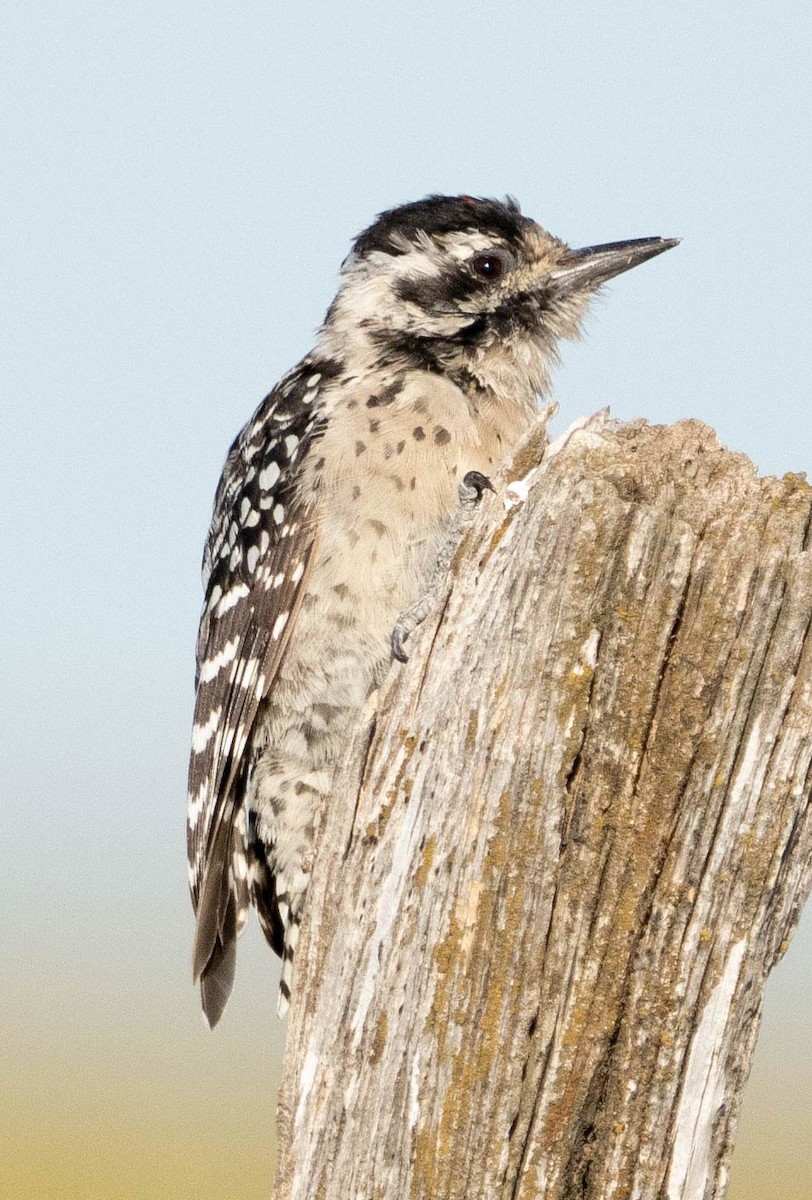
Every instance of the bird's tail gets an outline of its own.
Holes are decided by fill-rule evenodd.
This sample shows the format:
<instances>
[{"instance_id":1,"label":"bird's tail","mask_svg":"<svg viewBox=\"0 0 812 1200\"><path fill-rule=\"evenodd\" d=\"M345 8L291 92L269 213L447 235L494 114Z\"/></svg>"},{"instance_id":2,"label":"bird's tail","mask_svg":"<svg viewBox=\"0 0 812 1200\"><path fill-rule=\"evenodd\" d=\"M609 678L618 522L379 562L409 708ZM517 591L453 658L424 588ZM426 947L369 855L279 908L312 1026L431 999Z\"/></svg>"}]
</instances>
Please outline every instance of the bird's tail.
<instances>
[{"instance_id":1,"label":"bird's tail","mask_svg":"<svg viewBox=\"0 0 812 1200\"><path fill-rule=\"evenodd\" d=\"M200 985L203 1010L211 1029L218 1023L233 988L236 965L236 942L245 924L249 903L248 872L246 853L246 832L244 812L240 807L231 822L224 821L218 830L210 850L198 901L193 957L193 977Z\"/></svg>"}]
</instances>

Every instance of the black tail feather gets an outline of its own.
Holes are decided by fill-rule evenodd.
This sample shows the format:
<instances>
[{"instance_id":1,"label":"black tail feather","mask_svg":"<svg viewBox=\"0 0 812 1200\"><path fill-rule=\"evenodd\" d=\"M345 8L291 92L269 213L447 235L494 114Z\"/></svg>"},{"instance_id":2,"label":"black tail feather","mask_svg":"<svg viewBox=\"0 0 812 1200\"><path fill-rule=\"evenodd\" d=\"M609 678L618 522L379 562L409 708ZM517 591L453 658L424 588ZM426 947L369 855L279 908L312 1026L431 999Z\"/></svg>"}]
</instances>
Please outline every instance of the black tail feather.
<instances>
[{"instance_id":1,"label":"black tail feather","mask_svg":"<svg viewBox=\"0 0 812 1200\"><path fill-rule=\"evenodd\" d=\"M250 863L251 895L263 933L274 952L282 958L284 950L284 925L280 915L275 878L269 865L267 849L259 835L256 826L256 814L249 810L247 841L248 858Z\"/></svg>"},{"instance_id":2,"label":"black tail feather","mask_svg":"<svg viewBox=\"0 0 812 1200\"><path fill-rule=\"evenodd\" d=\"M236 964L236 945L238 926L237 901L231 872L232 856L231 824L224 822L218 830L212 846L197 908L197 919L193 951L193 979L200 982L203 1008L210 1027L214 1027L220 1018L233 987Z\"/></svg>"}]
</instances>

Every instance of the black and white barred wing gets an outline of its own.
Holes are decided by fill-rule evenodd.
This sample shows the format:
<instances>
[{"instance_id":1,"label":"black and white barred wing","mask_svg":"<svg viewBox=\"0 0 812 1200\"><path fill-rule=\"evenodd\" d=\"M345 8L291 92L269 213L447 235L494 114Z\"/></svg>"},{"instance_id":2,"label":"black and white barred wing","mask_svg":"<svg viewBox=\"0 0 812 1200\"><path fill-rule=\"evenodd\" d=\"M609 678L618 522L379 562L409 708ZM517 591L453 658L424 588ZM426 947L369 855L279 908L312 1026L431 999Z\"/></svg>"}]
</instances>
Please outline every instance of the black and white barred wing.
<instances>
[{"instance_id":1,"label":"black and white barred wing","mask_svg":"<svg viewBox=\"0 0 812 1200\"><path fill-rule=\"evenodd\" d=\"M317 402L322 376L315 365L303 364L272 392L233 444L219 485L203 565L205 600L197 648L197 689L189 775L188 844L191 892L197 915L194 951L194 978L200 981L204 1009L211 1025L218 1020L233 985L237 935L247 916L248 896L243 797L247 768L246 751L258 708L272 685L305 590L314 541L310 517L297 494L298 467L319 430L321 407Z\"/></svg>"}]
</instances>

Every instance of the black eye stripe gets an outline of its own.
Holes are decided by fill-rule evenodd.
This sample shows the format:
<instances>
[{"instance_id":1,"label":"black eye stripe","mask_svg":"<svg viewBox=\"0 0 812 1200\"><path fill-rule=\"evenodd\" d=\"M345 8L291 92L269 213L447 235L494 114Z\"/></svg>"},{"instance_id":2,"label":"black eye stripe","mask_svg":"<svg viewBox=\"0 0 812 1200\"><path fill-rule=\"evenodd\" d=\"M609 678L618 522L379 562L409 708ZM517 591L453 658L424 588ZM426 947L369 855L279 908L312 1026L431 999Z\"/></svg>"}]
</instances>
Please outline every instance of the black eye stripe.
<instances>
[{"instance_id":1,"label":"black eye stripe","mask_svg":"<svg viewBox=\"0 0 812 1200\"><path fill-rule=\"evenodd\" d=\"M465 300L479 289L479 282L471 278L470 272L461 266L456 270L436 277L418 276L407 276L395 283L394 290L397 296L405 302L413 303L426 310Z\"/></svg>"}]
</instances>

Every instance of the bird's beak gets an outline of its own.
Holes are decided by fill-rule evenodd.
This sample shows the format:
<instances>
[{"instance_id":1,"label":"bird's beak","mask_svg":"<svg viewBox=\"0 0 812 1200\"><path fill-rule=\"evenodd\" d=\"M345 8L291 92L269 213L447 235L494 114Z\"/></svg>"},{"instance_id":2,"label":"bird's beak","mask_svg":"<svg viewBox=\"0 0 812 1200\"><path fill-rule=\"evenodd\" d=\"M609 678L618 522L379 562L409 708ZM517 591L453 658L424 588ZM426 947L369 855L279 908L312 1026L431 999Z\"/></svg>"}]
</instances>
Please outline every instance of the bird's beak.
<instances>
[{"instance_id":1,"label":"bird's beak","mask_svg":"<svg viewBox=\"0 0 812 1200\"><path fill-rule=\"evenodd\" d=\"M649 237L570 250L560 264L547 276L547 281L558 294L565 295L595 289L608 280L679 244L680 238Z\"/></svg>"}]
</instances>

